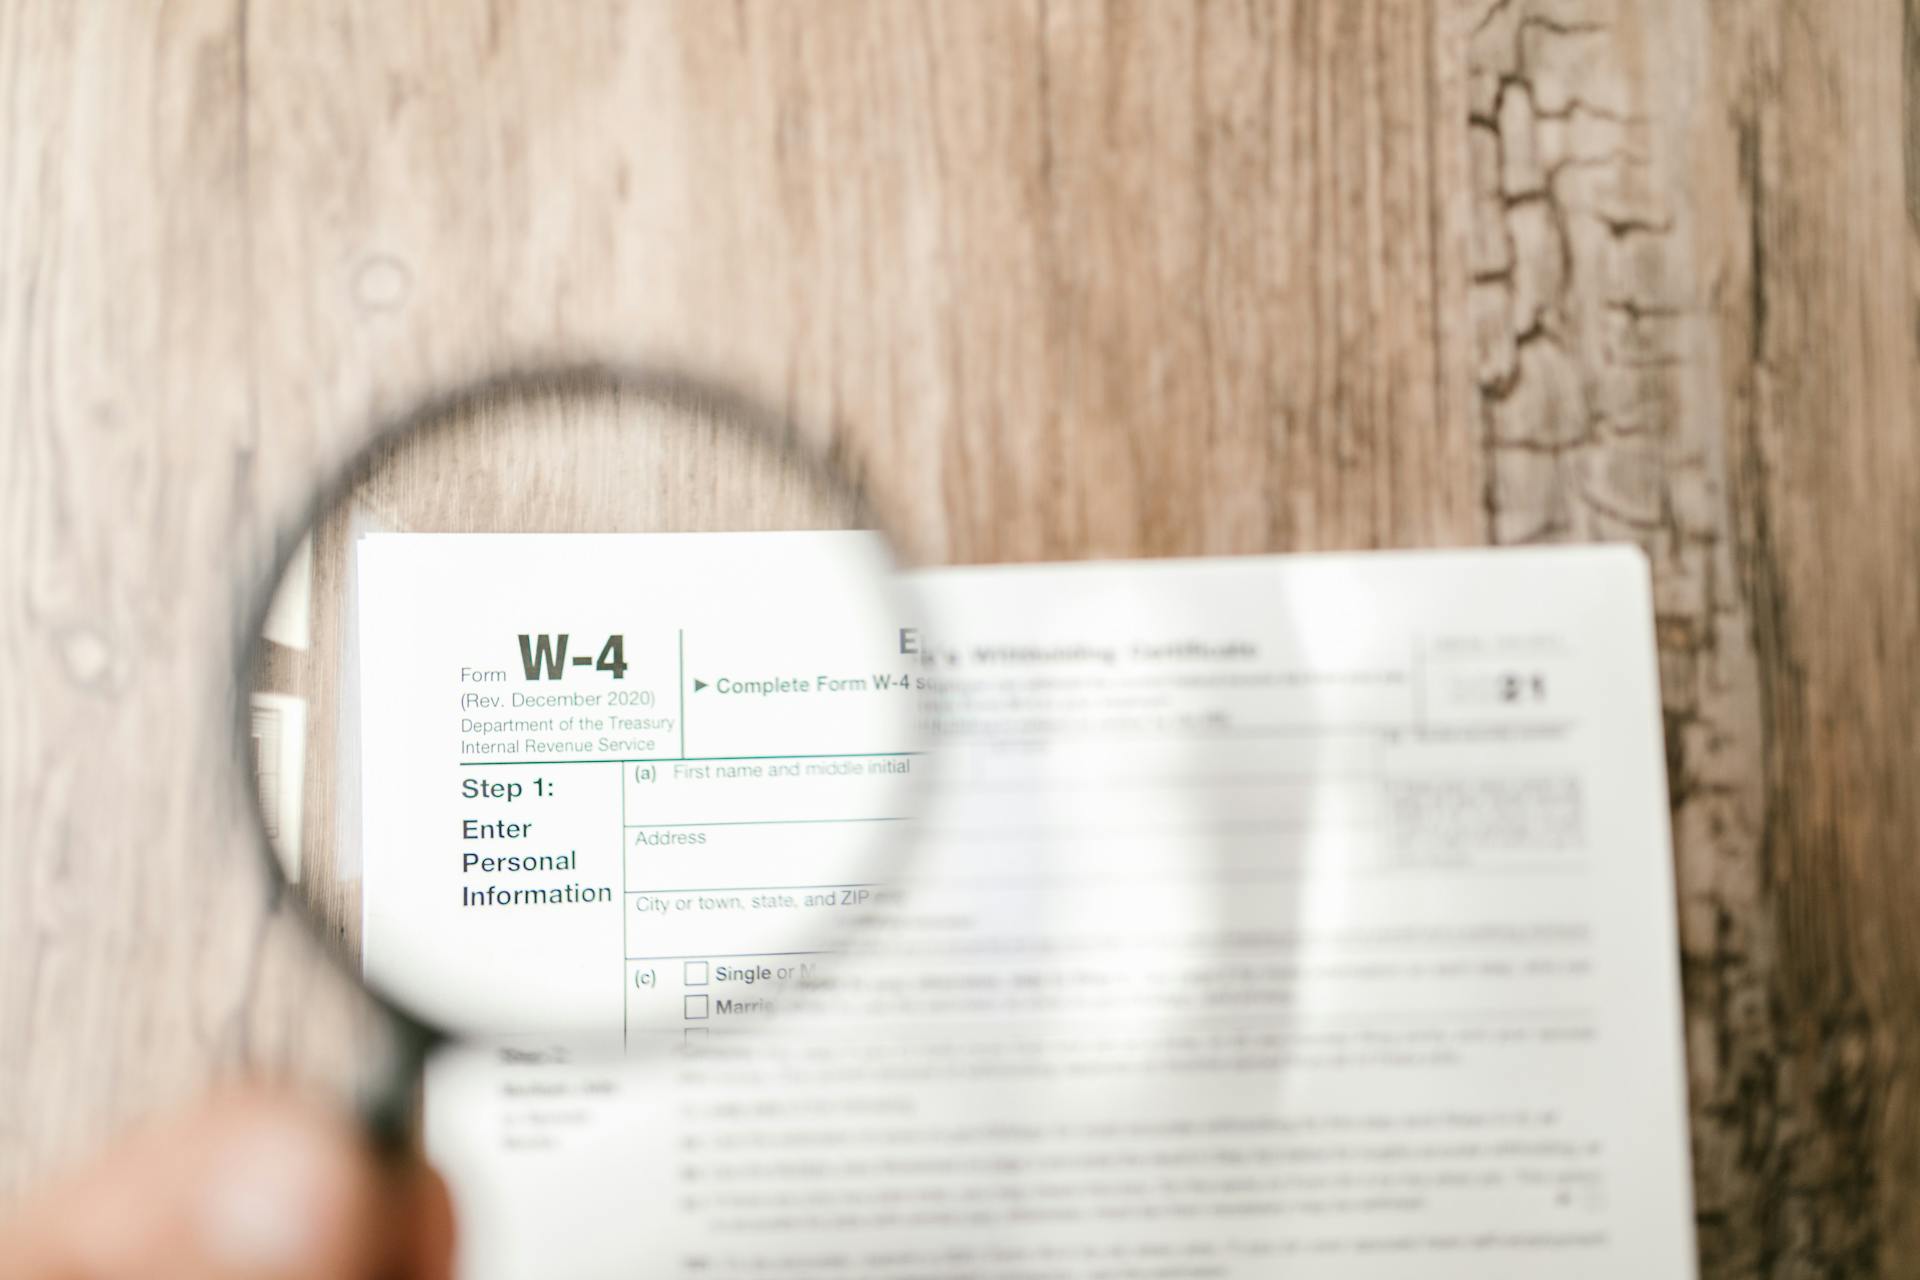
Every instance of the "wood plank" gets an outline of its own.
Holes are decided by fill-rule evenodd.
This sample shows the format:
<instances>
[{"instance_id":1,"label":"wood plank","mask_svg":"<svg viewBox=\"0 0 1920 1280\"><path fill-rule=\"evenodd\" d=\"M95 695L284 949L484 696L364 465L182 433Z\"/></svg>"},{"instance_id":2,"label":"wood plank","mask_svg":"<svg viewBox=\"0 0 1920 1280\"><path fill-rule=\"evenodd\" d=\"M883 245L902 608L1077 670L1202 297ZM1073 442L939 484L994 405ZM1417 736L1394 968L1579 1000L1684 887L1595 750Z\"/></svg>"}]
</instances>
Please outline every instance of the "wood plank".
<instances>
[{"instance_id":1,"label":"wood plank","mask_svg":"<svg viewBox=\"0 0 1920 1280\"><path fill-rule=\"evenodd\" d=\"M0 1019L0 1186L16 1188L155 1105L184 1096L267 1052L249 1015L250 991L274 982L317 1028L353 1003L313 977L313 957L290 922L269 920L258 863L237 837L243 800L232 774L231 659L238 627L234 581L259 567L266 529L254 487L257 430L250 403L241 23L231 3L187 3L128 11L53 2L0 7L0 326L0 396L4 394L8 461L0 470L0 647L9 684L0 706Z\"/></svg>"},{"instance_id":2,"label":"wood plank","mask_svg":"<svg viewBox=\"0 0 1920 1280\"><path fill-rule=\"evenodd\" d=\"M1496 543L1629 538L1647 551L1654 573L1684 964L1696 1199L1705 1275L1745 1275L1763 1270L1765 1222L1779 1193L1780 1172L1753 1160L1753 1119L1780 1053L1780 1029L1770 1015L1779 979L1773 896L1766 874L1753 600L1739 572L1735 514L1726 485L1725 417L1709 288L1690 251L1697 223L1719 213L1695 186L1669 120L1674 105L1697 95L1688 58L1704 56L1696 15L1618 0L1547 4L1508 0L1484 7L1470 41L1475 208L1472 298L1482 438L1488 451L1490 535Z\"/></svg>"},{"instance_id":3,"label":"wood plank","mask_svg":"<svg viewBox=\"0 0 1920 1280\"><path fill-rule=\"evenodd\" d=\"M1461 433L1466 383L1443 377L1437 335L1460 285L1438 245L1457 173L1431 143L1450 111L1432 67L1432 13L1405 1L1354 5L1135 7L1108 16L1092 5L605 6L564 20L534 8L274 7L253 22L255 251L262 414L297 439L341 441L362 430L366 412L481 367L558 353L654 354L728 377L842 440L916 546L933 558L971 560L1471 539L1476 456ZM359 286L372 276L395 281L374 308Z\"/></svg>"},{"instance_id":4,"label":"wood plank","mask_svg":"<svg viewBox=\"0 0 1920 1280\"><path fill-rule=\"evenodd\" d=\"M1779 1148L1784 1186L1768 1225L1770 1246L1838 1270L1898 1269L1920 1241L1919 1175L1920 955L1910 924L1920 903L1920 867L1912 856L1920 830L1920 753L1913 731L1920 693L1920 362L1916 362L1916 238L1903 153L1919 87L1901 49L1915 16L1888 2L1840 6L1784 6L1776 18L1725 22L1727 47L1716 152L1735 159L1724 177L1732 245L1725 248L1729 307L1723 310L1723 347L1737 356L1726 383L1746 576L1760 619L1767 869L1775 887L1782 970Z\"/></svg>"},{"instance_id":5,"label":"wood plank","mask_svg":"<svg viewBox=\"0 0 1920 1280\"><path fill-rule=\"evenodd\" d=\"M1630 0L1503 0L1484 9L1474 36L1474 322L1496 541L1631 537L1654 559L1680 885L1697 1199L1704 1275L1865 1274L1893 1267L1915 1241L1914 1004L1916 948L1900 929L1920 891L1912 736L1920 614L1915 603L1920 433L1915 431L1912 233L1904 208L1902 15L1896 6L1666 5Z\"/></svg>"}]
</instances>

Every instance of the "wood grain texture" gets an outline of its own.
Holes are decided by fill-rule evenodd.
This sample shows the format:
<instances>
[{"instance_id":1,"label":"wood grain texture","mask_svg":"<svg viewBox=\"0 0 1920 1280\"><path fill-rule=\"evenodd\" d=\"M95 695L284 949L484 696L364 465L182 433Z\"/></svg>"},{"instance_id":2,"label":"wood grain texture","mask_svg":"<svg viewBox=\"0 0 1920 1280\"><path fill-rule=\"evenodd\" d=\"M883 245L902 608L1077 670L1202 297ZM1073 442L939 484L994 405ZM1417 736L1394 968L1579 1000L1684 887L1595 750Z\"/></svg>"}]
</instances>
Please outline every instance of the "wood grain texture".
<instances>
[{"instance_id":1,"label":"wood grain texture","mask_svg":"<svg viewBox=\"0 0 1920 1280\"><path fill-rule=\"evenodd\" d=\"M241 616L312 482L416 396L511 363L645 354L731 379L829 440L925 559L960 561L1629 537L1653 556L1679 863L1701 1253L1709 1275L1903 1274L1920 1254L1920 734L1920 17L1912 0L1277 0L1273 3L633 4L258 5L212 0L143 7L7 0L0 16L0 390L7 417L0 528L0 974L0 1186L15 1188L216 1073L268 1069L342 1082L367 1014L268 897L250 859L228 738Z\"/></svg>"}]
</instances>

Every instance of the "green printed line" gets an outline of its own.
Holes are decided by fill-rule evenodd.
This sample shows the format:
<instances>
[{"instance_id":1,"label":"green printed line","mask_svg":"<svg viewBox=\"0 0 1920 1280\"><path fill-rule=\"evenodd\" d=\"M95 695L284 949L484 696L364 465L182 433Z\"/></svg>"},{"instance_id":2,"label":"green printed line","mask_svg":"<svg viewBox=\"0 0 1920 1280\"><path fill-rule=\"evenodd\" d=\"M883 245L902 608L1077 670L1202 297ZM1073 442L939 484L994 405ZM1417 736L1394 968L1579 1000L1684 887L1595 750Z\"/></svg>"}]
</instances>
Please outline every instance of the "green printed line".
<instances>
[{"instance_id":1,"label":"green printed line","mask_svg":"<svg viewBox=\"0 0 1920 1280\"><path fill-rule=\"evenodd\" d=\"M691 822L671 824L626 824L626 830L649 830L770 825L834 824L908 821L905 816L874 816L872 817L769 820L742 820L707 822Z\"/></svg>"},{"instance_id":2,"label":"green printed line","mask_svg":"<svg viewBox=\"0 0 1920 1280\"><path fill-rule=\"evenodd\" d=\"M922 751L854 752L752 755L699 757L641 758L590 758L561 760L459 761L460 767L516 767L610 763L621 764L647 764L725 762L802 759L852 759L909 757L926 754Z\"/></svg>"},{"instance_id":3,"label":"green printed line","mask_svg":"<svg viewBox=\"0 0 1920 1280\"><path fill-rule=\"evenodd\" d=\"M626 801L627 786L623 770L618 770L617 782L621 798L622 820L622 835L619 849L624 897L628 891L627 874L627 855L625 837L627 808ZM628 975L624 967L621 973L621 989L623 1024L623 1048L629 1043L630 995L628 989ZM623 911L621 924L623 956L625 952L627 924Z\"/></svg>"},{"instance_id":4,"label":"green printed line","mask_svg":"<svg viewBox=\"0 0 1920 1280\"><path fill-rule=\"evenodd\" d=\"M655 896L664 894L711 893L734 893L767 892L779 890L800 891L826 889L874 888L884 887L881 882L855 882L846 883L807 885L775 885L663 888L628 891L628 896Z\"/></svg>"},{"instance_id":5,"label":"green printed line","mask_svg":"<svg viewBox=\"0 0 1920 1280\"><path fill-rule=\"evenodd\" d=\"M752 953L708 953L640 956L626 956L627 962L699 959L729 959L821 955L834 954L826 951L810 950L812 951L787 951Z\"/></svg>"}]
</instances>

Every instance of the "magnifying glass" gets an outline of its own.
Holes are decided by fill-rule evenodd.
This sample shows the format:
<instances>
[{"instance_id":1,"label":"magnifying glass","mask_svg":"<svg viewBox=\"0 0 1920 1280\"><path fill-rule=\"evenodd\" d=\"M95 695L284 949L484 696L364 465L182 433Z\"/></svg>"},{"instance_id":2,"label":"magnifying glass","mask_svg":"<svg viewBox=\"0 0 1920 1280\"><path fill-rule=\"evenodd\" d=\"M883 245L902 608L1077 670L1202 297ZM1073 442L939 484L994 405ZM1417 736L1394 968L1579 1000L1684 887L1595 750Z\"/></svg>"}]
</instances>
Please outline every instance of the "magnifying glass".
<instances>
[{"instance_id":1,"label":"magnifying glass","mask_svg":"<svg viewBox=\"0 0 1920 1280\"><path fill-rule=\"evenodd\" d=\"M376 1135L401 1140L420 1059L445 1038L618 1056L714 1046L777 1020L782 993L819 982L830 957L853 946L897 879L922 765L912 604L894 550L852 482L778 415L725 388L664 370L588 367L505 376L431 401L381 433L318 498L262 599L243 671L242 733L265 851L320 934L398 1018L404 1063L367 1105Z\"/></svg>"}]
</instances>

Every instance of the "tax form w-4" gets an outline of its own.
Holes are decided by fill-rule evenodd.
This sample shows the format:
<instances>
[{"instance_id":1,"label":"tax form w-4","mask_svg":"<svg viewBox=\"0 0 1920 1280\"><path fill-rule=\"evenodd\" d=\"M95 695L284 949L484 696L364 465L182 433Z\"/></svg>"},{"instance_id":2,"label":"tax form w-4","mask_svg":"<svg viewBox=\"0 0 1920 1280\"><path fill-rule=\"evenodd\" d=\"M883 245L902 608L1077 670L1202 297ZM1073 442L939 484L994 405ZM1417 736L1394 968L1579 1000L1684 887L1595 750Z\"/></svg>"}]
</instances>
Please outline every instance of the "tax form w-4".
<instances>
[{"instance_id":1,"label":"tax form w-4","mask_svg":"<svg viewBox=\"0 0 1920 1280\"><path fill-rule=\"evenodd\" d=\"M606 535L372 534L358 540L363 963L371 985L436 1024L464 1034L554 1033L627 1047L664 1040L679 1046L708 1014L679 988L684 963L722 956L738 965L802 971L871 901L880 825L898 816L913 782L917 717L883 546L863 532Z\"/></svg>"},{"instance_id":2,"label":"tax form w-4","mask_svg":"<svg viewBox=\"0 0 1920 1280\"><path fill-rule=\"evenodd\" d=\"M430 1077L427 1139L462 1197L469 1275L900 1276L1690 1276L1694 1271L1672 873L1649 587L1637 553L1601 548L922 570L919 669L936 748L929 811L884 939L835 963L829 989L731 1051L712 1009L753 986L712 962L672 975L715 1031L702 1048L626 1071L583 1074L473 1054L441 1060Z\"/></svg>"}]
</instances>

